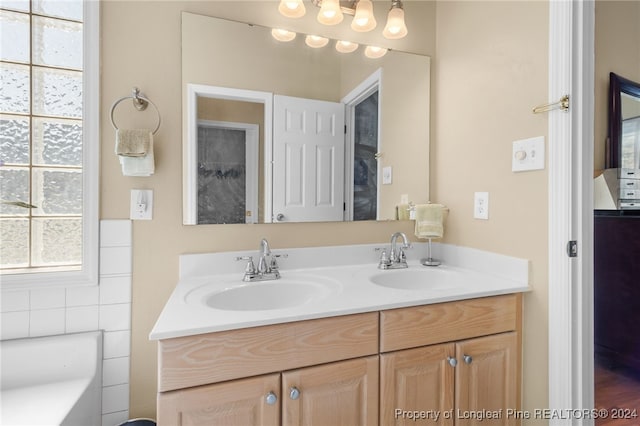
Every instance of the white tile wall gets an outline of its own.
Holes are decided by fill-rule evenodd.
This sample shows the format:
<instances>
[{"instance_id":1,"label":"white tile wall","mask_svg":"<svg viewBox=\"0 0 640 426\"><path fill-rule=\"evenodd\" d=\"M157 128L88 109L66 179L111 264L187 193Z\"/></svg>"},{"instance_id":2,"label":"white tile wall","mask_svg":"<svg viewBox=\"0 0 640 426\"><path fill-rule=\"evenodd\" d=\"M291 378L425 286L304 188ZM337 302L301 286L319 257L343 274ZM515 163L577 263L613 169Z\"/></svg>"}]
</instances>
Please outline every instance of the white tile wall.
<instances>
[{"instance_id":1,"label":"white tile wall","mask_svg":"<svg viewBox=\"0 0 640 426\"><path fill-rule=\"evenodd\" d=\"M103 329L103 377L102 426L114 426L125 422L129 416L129 397L131 318L132 225L130 220L102 220L100 226L100 285L96 287L81 287L7 291L2 291L0 307L0 340L98 330Z\"/></svg>"}]
</instances>

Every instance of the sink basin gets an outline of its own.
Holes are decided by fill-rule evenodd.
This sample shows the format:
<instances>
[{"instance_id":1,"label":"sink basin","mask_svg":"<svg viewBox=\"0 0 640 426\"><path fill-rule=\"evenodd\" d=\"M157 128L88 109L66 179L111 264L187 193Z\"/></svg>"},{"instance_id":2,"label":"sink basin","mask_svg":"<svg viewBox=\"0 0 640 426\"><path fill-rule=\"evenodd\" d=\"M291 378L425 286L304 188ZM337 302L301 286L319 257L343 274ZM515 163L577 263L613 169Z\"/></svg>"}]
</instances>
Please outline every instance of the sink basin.
<instances>
[{"instance_id":1,"label":"sink basin","mask_svg":"<svg viewBox=\"0 0 640 426\"><path fill-rule=\"evenodd\" d=\"M422 269L399 269L382 271L370 277L370 280L373 284L385 287L404 290L441 290L460 287L463 283L459 274L454 271L437 268L426 268Z\"/></svg>"},{"instance_id":2,"label":"sink basin","mask_svg":"<svg viewBox=\"0 0 640 426\"><path fill-rule=\"evenodd\" d=\"M338 283L334 281L317 277L304 278L286 278L270 281L260 281L248 283L241 283L235 282L231 285L208 285L202 286L186 295L186 303L197 303L213 309L231 311L251 311L284 309L296 307L324 299L331 294L337 291Z\"/></svg>"}]
</instances>

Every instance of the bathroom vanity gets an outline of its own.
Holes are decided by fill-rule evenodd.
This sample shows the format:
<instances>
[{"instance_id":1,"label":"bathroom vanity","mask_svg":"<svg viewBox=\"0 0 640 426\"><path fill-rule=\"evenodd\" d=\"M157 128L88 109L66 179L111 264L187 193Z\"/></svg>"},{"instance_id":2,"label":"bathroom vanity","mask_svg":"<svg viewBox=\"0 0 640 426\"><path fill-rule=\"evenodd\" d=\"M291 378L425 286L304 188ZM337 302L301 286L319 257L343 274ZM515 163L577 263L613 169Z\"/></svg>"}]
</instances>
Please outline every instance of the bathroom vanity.
<instances>
[{"instance_id":1,"label":"bathroom vanity","mask_svg":"<svg viewBox=\"0 0 640 426\"><path fill-rule=\"evenodd\" d=\"M240 311L240 304L229 310L210 307L217 295L271 282L241 283L242 274L202 275L202 260L211 267L212 257L181 259L181 271L185 273L150 336L159 342L158 425L222 424L227 425L299 425L330 424L361 425L414 424L416 415L438 420L430 424L462 424L480 416L501 416L501 424L517 424L515 417L507 418L507 410L520 410L522 293L528 290L526 261L452 247L446 256L468 266L447 265L436 268L422 267L416 259L425 248L418 244L408 251L408 268L396 271L379 271L374 263L361 261L376 256L373 245L333 249L322 256L333 267L306 267L319 249L288 249L290 264L301 268L281 271L283 280L299 280L302 286L314 284L314 276L331 289L327 292L291 306ZM223 255L228 259L242 257L236 253ZM229 287L229 277L235 276L236 283ZM490 270L469 269L470 264ZM201 317L199 308L209 312Z\"/></svg>"}]
</instances>

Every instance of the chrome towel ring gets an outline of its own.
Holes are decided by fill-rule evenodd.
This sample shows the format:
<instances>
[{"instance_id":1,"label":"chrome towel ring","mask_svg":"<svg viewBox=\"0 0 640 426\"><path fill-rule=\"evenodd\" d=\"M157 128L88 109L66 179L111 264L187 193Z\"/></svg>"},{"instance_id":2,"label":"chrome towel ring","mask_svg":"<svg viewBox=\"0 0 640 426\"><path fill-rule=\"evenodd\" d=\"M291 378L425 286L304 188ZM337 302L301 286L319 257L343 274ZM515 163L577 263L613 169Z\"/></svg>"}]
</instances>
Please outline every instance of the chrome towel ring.
<instances>
[{"instance_id":1,"label":"chrome towel ring","mask_svg":"<svg viewBox=\"0 0 640 426\"><path fill-rule=\"evenodd\" d=\"M119 130L114 120L114 112L116 107L123 101L129 99L133 99L133 106L139 111L143 111L147 108L148 104L152 105L156 111L158 118L157 126L155 128L152 132L154 135L158 130L161 124L161 117L158 109L156 105L149 99L143 95L137 87L133 87L131 96L126 96L119 99L114 102L111 108L110 115L112 125L114 129Z\"/></svg>"}]
</instances>

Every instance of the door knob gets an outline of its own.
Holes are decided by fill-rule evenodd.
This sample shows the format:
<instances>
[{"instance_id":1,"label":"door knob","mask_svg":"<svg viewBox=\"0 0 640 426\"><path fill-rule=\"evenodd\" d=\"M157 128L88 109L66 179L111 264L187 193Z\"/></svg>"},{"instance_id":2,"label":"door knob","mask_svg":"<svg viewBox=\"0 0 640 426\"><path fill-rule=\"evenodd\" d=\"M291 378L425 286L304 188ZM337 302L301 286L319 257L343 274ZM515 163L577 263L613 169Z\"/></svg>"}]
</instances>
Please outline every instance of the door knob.
<instances>
[{"instance_id":1,"label":"door knob","mask_svg":"<svg viewBox=\"0 0 640 426\"><path fill-rule=\"evenodd\" d=\"M281 214L277 214L276 219L277 221L281 221L284 220L285 217L284 214L280 213Z\"/></svg>"},{"instance_id":2,"label":"door knob","mask_svg":"<svg viewBox=\"0 0 640 426\"><path fill-rule=\"evenodd\" d=\"M465 363L467 364L471 364L473 360L472 356L468 355L464 355L463 358Z\"/></svg>"},{"instance_id":3,"label":"door knob","mask_svg":"<svg viewBox=\"0 0 640 426\"><path fill-rule=\"evenodd\" d=\"M268 405L272 405L276 404L277 400L277 396L274 392L270 391L266 396L265 398L266 402Z\"/></svg>"},{"instance_id":4,"label":"door knob","mask_svg":"<svg viewBox=\"0 0 640 426\"><path fill-rule=\"evenodd\" d=\"M290 398L293 400L297 400L300 396L300 391L295 387L291 387L290 390Z\"/></svg>"},{"instance_id":5,"label":"door knob","mask_svg":"<svg viewBox=\"0 0 640 426\"><path fill-rule=\"evenodd\" d=\"M447 360L449 364L453 367L456 367L458 362L457 361L455 358L451 357L447 357Z\"/></svg>"}]
</instances>

